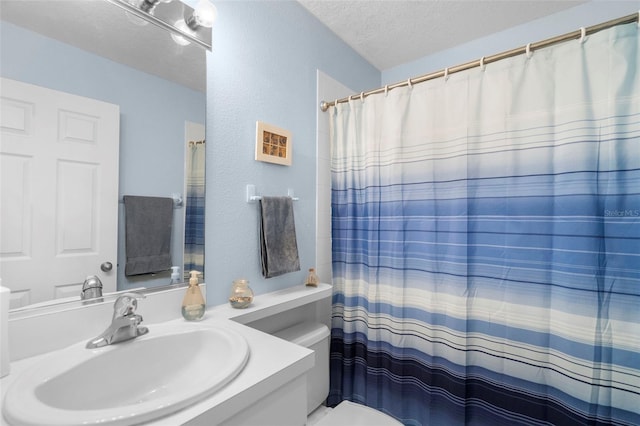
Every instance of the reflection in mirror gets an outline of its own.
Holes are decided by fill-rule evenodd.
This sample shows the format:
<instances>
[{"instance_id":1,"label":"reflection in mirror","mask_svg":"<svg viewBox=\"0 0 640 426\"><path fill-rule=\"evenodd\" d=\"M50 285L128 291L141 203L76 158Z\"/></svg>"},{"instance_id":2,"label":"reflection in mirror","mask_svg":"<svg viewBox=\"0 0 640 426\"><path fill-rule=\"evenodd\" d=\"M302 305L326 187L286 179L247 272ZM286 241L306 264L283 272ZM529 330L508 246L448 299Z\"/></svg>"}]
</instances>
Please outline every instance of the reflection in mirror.
<instances>
[{"instance_id":1,"label":"reflection in mirror","mask_svg":"<svg viewBox=\"0 0 640 426\"><path fill-rule=\"evenodd\" d=\"M90 275L99 276L106 293L141 288L155 288L170 284L170 271L127 277L123 274L126 261L124 204L120 202L125 195L168 197L178 194L185 203L172 209L171 262L185 272L192 268L203 270L202 262L185 266L185 228L197 229L197 225L185 225L186 212L195 208L195 216L203 217L203 199L192 201L187 193L186 164L191 163L189 142L204 141L205 99L205 49L194 44L177 45L166 30L144 22L107 1L63 0L59 1L1 0L0 5L0 65L2 108L1 152L2 176L0 275L2 286L12 289L11 308L57 303L78 298L83 281ZM37 146L43 128L52 132L46 149ZM44 151L56 161L45 167L41 158ZM93 145L101 145L109 151L89 152ZM55 263L72 258L80 259L79 264ZM61 152L48 153L50 145L61 147ZM114 228L105 235L98 234L109 226ZM99 189L108 180L112 189ZM103 253L98 249L106 244L110 251ZM115 166L108 166L107 158L113 158ZM100 267L108 262L114 266L110 269ZM22 151L13 151L18 145Z\"/></svg>"},{"instance_id":2,"label":"reflection in mirror","mask_svg":"<svg viewBox=\"0 0 640 426\"><path fill-rule=\"evenodd\" d=\"M186 279L189 271L196 270L201 272L200 277L204 278L204 220L205 198L205 126L195 123L187 123L187 145L185 174L187 201L185 216L184 274Z\"/></svg>"}]
</instances>

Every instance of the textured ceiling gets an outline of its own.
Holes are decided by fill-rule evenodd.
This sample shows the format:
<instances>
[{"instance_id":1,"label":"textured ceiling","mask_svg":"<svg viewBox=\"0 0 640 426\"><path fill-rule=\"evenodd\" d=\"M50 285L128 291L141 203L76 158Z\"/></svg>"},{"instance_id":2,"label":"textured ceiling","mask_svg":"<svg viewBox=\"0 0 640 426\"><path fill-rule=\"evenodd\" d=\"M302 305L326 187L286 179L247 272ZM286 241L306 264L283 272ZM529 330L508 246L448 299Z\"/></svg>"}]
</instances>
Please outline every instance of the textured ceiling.
<instances>
[{"instance_id":1,"label":"textured ceiling","mask_svg":"<svg viewBox=\"0 0 640 426\"><path fill-rule=\"evenodd\" d=\"M412 0L297 0L301 4L380 71L421 58L425 56L577 5L586 1L561 0ZM0 14L1 18L78 47L201 91L205 91L205 50L195 46L179 47L164 32L150 24L142 27L131 24L121 9L105 1L70 0L0 0Z\"/></svg>"},{"instance_id":2,"label":"textured ceiling","mask_svg":"<svg viewBox=\"0 0 640 426\"><path fill-rule=\"evenodd\" d=\"M553 0L488 0L484 1L462 0L307 0L297 0L310 12L369 62L382 71L464 43L485 36L576 6L587 1Z\"/></svg>"}]
</instances>

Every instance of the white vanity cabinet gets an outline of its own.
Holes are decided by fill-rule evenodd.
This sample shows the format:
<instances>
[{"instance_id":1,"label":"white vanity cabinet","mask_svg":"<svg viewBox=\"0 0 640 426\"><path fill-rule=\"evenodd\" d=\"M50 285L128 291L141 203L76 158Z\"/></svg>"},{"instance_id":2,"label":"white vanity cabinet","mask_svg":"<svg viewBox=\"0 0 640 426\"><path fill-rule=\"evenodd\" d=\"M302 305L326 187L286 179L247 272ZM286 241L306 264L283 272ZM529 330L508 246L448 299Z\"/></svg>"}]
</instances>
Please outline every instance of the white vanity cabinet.
<instances>
[{"instance_id":1,"label":"white vanity cabinet","mask_svg":"<svg viewBox=\"0 0 640 426\"><path fill-rule=\"evenodd\" d=\"M300 286L274 292L256 297L251 307L240 310L224 305L212 308L207 314L228 318L239 324L244 324L243 329L249 336L250 347L253 343L260 354L252 352L247 367L230 386L239 385L238 379L250 378L253 374L250 369L254 356L261 358L258 369L273 368L273 375L261 370L257 374L269 376L263 382L257 383L243 394L237 394L225 415L225 406L219 405L184 423L188 425L261 426L274 426L305 425L307 416L306 371L313 367L315 360L313 351L274 337L268 334L301 322L309 321L329 324L331 304L332 286L321 283L317 288ZM266 359L273 355L275 359Z\"/></svg>"},{"instance_id":2,"label":"white vanity cabinet","mask_svg":"<svg viewBox=\"0 0 640 426\"><path fill-rule=\"evenodd\" d=\"M298 321L313 320L319 322L328 322L332 287L321 283L317 288L298 286L255 297L253 305L246 309L232 309L228 304L208 308L202 323L210 322L239 333L247 340L250 350L249 358L243 370L229 383L213 394L181 410L145 424L158 426L173 425L248 425L273 426L304 425L306 421L306 372L313 367L315 360L313 351L275 337L268 333L290 326ZM2 397L14 379L21 373L47 356L54 348L46 352L32 355L12 362L10 374L0 380ZM8 325L29 336L39 334L30 327L46 327L34 317L23 323L15 322ZM173 296L165 294L161 299L161 305L174 304L166 299L176 298L178 307L182 296L183 288ZM144 300L149 313L144 319L156 317L153 311L154 295ZM11 340L18 353L30 352L19 346L24 344L24 335ZM167 321L154 321L178 324L185 320L181 318ZM78 342L87 336L75 336ZM148 326L153 333L153 320ZM48 336L46 340L55 340L55 336ZM60 333L68 331L61 327ZM7 424L3 417L2 424Z\"/></svg>"}]
</instances>

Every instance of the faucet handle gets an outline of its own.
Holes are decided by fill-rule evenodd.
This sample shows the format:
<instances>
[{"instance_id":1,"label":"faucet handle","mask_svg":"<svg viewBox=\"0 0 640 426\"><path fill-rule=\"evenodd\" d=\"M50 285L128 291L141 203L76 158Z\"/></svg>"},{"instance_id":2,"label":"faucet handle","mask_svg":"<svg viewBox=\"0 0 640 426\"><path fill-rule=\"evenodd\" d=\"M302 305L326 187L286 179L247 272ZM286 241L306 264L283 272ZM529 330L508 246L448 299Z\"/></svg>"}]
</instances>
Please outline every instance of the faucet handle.
<instances>
[{"instance_id":1,"label":"faucet handle","mask_svg":"<svg viewBox=\"0 0 640 426\"><path fill-rule=\"evenodd\" d=\"M137 299L142 299L146 297L144 294L138 293L129 292L121 295L117 298L114 304L114 313L113 318L121 317L132 314L136 311L137 307Z\"/></svg>"}]
</instances>

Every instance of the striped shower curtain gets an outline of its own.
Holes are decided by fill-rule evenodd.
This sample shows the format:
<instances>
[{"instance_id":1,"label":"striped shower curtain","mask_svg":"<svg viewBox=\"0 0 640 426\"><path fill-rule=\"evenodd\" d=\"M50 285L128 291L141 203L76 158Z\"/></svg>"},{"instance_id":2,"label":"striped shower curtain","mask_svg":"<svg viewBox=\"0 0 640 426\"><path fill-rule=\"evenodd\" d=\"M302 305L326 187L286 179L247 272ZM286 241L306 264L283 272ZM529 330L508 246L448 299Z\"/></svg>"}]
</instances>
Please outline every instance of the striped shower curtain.
<instances>
[{"instance_id":1,"label":"striped shower curtain","mask_svg":"<svg viewBox=\"0 0 640 426\"><path fill-rule=\"evenodd\" d=\"M438 79L337 105L331 112L332 140L332 224L334 283L331 353L331 388L329 406L348 399L379 409L410 425L640 425L640 73L639 30L635 23L598 32L581 41L571 41Z\"/></svg>"},{"instance_id":2,"label":"striped shower curtain","mask_svg":"<svg viewBox=\"0 0 640 426\"><path fill-rule=\"evenodd\" d=\"M186 280L189 276L189 271L196 270L201 272L200 279L204 278L204 227L205 205L205 140L190 142L187 150L186 173L187 199L185 215L185 236L184 259L184 274Z\"/></svg>"}]
</instances>

